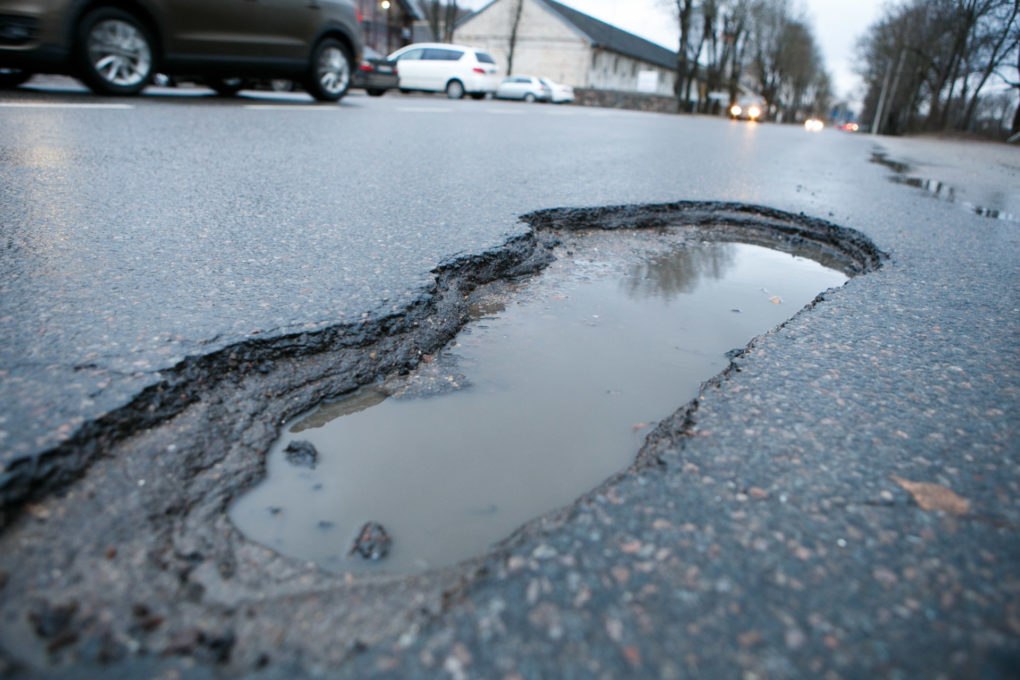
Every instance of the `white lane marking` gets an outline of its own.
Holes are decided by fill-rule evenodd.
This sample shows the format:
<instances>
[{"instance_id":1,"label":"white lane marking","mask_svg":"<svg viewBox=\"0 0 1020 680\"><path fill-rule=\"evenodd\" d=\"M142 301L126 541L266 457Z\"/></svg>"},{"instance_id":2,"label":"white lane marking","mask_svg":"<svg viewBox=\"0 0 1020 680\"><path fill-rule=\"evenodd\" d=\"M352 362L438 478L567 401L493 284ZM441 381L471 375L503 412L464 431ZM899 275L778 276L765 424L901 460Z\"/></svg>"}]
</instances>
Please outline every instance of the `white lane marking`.
<instances>
[{"instance_id":1,"label":"white lane marking","mask_svg":"<svg viewBox=\"0 0 1020 680\"><path fill-rule=\"evenodd\" d=\"M294 104L258 104L244 105L242 108L252 110L288 110L307 111L311 110L324 111L338 111L341 109L337 106L321 105L313 105L305 103L296 103Z\"/></svg>"},{"instance_id":2,"label":"white lane marking","mask_svg":"<svg viewBox=\"0 0 1020 680\"><path fill-rule=\"evenodd\" d=\"M125 104L79 103L53 103L31 102L0 102L0 108L36 108L59 109L109 109L118 110L135 109L134 105Z\"/></svg>"},{"instance_id":3,"label":"white lane marking","mask_svg":"<svg viewBox=\"0 0 1020 680\"><path fill-rule=\"evenodd\" d=\"M396 110L401 112L416 113L448 113L453 111L453 108L435 107L437 108L428 107L398 106Z\"/></svg>"}]
</instances>

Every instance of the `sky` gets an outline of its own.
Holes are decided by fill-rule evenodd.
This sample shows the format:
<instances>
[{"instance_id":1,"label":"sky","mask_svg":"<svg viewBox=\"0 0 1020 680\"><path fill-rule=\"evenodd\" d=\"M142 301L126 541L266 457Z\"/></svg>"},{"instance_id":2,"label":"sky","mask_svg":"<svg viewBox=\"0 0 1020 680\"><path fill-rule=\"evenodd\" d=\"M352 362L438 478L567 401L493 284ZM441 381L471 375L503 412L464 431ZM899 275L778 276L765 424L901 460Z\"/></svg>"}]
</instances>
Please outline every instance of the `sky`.
<instances>
[{"instance_id":1,"label":"sky","mask_svg":"<svg viewBox=\"0 0 1020 680\"><path fill-rule=\"evenodd\" d=\"M833 78L835 95L850 100L863 99L863 84L854 71L855 43L880 16L887 0L792 0L791 5L795 13L802 10L813 30L824 56L827 70ZM678 30L675 12L676 3L671 0L557 0L562 3L632 33L675 50L678 46ZM484 6L488 0L459 0L458 5L473 9Z\"/></svg>"}]
</instances>

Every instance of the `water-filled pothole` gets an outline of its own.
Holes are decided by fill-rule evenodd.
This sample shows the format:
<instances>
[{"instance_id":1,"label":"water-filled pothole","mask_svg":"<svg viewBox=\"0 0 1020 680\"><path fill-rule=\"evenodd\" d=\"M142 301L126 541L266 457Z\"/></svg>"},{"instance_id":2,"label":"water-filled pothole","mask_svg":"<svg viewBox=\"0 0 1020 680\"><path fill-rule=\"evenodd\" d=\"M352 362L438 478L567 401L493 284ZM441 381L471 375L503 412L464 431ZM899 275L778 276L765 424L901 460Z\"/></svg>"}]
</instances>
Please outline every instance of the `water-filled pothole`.
<instances>
[{"instance_id":1,"label":"water-filled pothole","mask_svg":"<svg viewBox=\"0 0 1020 680\"><path fill-rule=\"evenodd\" d=\"M981 206L965 199L957 189L951 185L936 179L907 175L911 167L904 163L891 160L882 152L873 152L872 157L872 162L885 166L893 170L896 174L890 176L889 180L895 183L904 185L919 189L933 196L949 202L954 203L979 216L1006 221L1017 221L1017 217L1001 208Z\"/></svg>"},{"instance_id":2,"label":"water-filled pothole","mask_svg":"<svg viewBox=\"0 0 1020 680\"><path fill-rule=\"evenodd\" d=\"M530 519L569 503L632 463L649 426L696 396L701 384L728 366L727 353L788 319L823 290L845 283L846 274L804 256L743 243L700 241L683 232L587 233L560 247L558 259L539 276L478 300L472 320L452 344L410 374L321 406L292 424L269 451L266 480L231 506L230 517L248 537L287 555L315 562L332 571L412 572L449 565L482 553ZM368 521L381 523L392 539L386 559L372 563L349 553L358 530ZM318 453L314 466L287 456L284 449L300 440L312 443Z\"/></svg>"}]
</instances>

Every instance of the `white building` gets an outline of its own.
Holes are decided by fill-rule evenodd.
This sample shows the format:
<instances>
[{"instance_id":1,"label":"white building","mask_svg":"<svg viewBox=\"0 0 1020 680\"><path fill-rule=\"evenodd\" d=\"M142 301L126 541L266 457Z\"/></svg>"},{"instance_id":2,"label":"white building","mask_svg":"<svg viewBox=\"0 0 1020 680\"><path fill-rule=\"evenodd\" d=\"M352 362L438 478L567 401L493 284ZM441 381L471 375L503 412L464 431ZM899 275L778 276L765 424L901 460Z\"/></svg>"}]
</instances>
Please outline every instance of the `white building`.
<instances>
[{"instance_id":1,"label":"white building","mask_svg":"<svg viewBox=\"0 0 1020 680\"><path fill-rule=\"evenodd\" d=\"M499 63L505 74L510 58L510 38L518 6L520 11L512 64L514 74L544 76L575 87L672 95L676 78L677 53L551 0L494 0L457 24L455 42L486 49Z\"/></svg>"}]
</instances>

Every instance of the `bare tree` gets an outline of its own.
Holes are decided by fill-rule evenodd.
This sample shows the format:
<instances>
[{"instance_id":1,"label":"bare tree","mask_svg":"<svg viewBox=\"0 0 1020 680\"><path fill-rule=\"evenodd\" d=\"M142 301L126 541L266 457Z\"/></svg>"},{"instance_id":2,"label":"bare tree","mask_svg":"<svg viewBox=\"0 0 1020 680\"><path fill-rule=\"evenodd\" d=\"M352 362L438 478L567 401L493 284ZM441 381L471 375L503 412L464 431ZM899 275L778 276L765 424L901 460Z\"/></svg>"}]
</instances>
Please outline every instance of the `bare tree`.
<instances>
[{"instance_id":1,"label":"bare tree","mask_svg":"<svg viewBox=\"0 0 1020 680\"><path fill-rule=\"evenodd\" d=\"M861 72L869 86L865 116L877 131L899 132L912 129L973 129L982 94L988 83L1020 46L1020 0L910 0L904 4L890 7L880 21L873 25L857 47L865 65Z\"/></svg>"},{"instance_id":2,"label":"bare tree","mask_svg":"<svg viewBox=\"0 0 1020 680\"><path fill-rule=\"evenodd\" d=\"M1020 103L1018 103L1013 119L1010 131L1011 135L1015 135L1020 134ZM1020 74L1020 45L1017 46L1017 73ZM1010 83L1018 92L1020 95L1020 79L1017 80L1019 81Z\"/></svg>"},{"instance_id":3,"label":"bare tree","mask_svg":"<svg viewBox=\"0 0 1020 680\"><path fill-rule=\"evenodd\" d=\"M435 40L441 42L453 42L455 26L460 14L460 9L457 4L457 0L423 0L422 9L425 15L425 19Z\"/></svg>"},{"instance_id":4,"label":"bare tree","mask_svg":"<svg viewBox=\"0 0 1020 680\"><path fill-rule=\"evenodd\" d=\"M741 75L745 67L745 56L752 0L669 0L676 14L681 38L677 55L677 78L674 90L684 110L688 110L694 85L700 80L706 93L717 92L724 89L729 91L731 103L737 99ZM698 87L698 110L707 110L706 101Z\"/></svg>"},{"instance_id":5,"label":"bare tree","mask_svg":"<svg viewBox=\"0 0 1020 680\"><path fill-rule=\"evenodd\" d=\"M508 56L507 75L513 74L513 64L519 29L523 7L523 0L512 0L510 6L510 30L508 44Z\"/></svg>"},{"instance_id":6,"label":"bare tree","mask_svg":"<svg viewBox=\"0 0 1020 680\"><path fill-rule=\"evenodd\" d=\"M736 103L739 95L740 83L745 65L746 53L750 20L751 0L731 0L726 9L723 24L723 34L724 52L721 60L724 66L728 65L729 75L727 83L730 105Z\"/></svg>"},{"instance_id":7,"label":"bare tree","mask_svg":"<svg viewBox=\"0 0 1020 680\"><path fill-rule=\"evenodd\" d=\"M680 102L681 110L689 110L691 88L696 76L698 55L692 43L692 23L696 6L695 0L675 0L680 36L679 46L677 54L677 78L675 84L674 91Z\"/></svg>"},{"instance_id":8,"label":"bare tree","mask_svg":"<svg viewBox=\"0 0 1020 680\"><path fill-rule=\"evenodd\" d=\"M782 79L783 38L789 20L786 0L758 0L753 6L751 12L752 47L751 64L758 82L759 91L766 103L768 117L774 118L779 110Z\"/></svg>"},{"instance_id":9,"label":"bare tree","mask_svg":"<svg viewBox=\"0 0 1020 680\"><path fill-rule=\"evenodd\" d=\"M829 79L823 68L820 53L811 30L805 21L791 17L788 0L673 0L680 31L675 92L684 110L689 110L692 87L701 79L697 100L698 110L708 110L708 98L702 94L728 90L731 105L738 99L743 74L752 74L773 118L779 112L795 121L830 97Z\"/></svg>"},{"instance_id":10,"label":"bare tree","mask_svg":"<svg viewBox=\"0 0 1020 680\"><path fill-rule=\"evenodd\" d=\"M1011 3L1000 3L985 15L978 18L976 25L976 33L974 44L977 67L975 71L979 79L965 110L961 125L965 130L971 126L979 100L980 92L993 73L997 71L1014 49L1020 49L1020 24L1017 20L1020 13L1020 1L1016 0Z\"/></svg>"}]
</instances>

